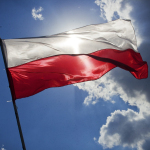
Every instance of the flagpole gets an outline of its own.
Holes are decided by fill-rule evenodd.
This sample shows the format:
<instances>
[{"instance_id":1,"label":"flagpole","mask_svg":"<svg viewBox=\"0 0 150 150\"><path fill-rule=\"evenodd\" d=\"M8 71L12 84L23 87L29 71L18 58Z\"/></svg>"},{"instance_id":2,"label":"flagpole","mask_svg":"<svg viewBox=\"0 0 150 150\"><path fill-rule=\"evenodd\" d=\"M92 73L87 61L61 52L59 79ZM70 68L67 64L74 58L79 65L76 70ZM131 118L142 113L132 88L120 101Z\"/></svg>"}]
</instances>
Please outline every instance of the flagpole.
<instances>
[{"instance_id":1,"label":"flagpole","mask_svg":"<svg viewBox=\"0 0 150 150\"><path fill-rule=\"evenodd\" d=\"M20 122L18 113L16 104L14 99L13 98L11 89L10 88L12 99L14 109L17 122L18 127L21 140L23 150L26 150L25 144L22 131ZM8 80L9 81L7 70L6 61L4 55L4 51L2 43L2 39L0 37L0 44L3 57L6 71Z\"/></svg>"},{"instance_id":2,"label":"flagpole","mask_svg":"<svg viewBox=\"0 0 150 150\"><path fill-rule=\"evenodd\" d=\"M19 119L19 117L16 104L14 100L13 102L13 105L15 113L16 118L19 131L22 144L22 146L23 150L26 150L25 144L22 131L21 126Z\"/></svg>"}]
</instances>

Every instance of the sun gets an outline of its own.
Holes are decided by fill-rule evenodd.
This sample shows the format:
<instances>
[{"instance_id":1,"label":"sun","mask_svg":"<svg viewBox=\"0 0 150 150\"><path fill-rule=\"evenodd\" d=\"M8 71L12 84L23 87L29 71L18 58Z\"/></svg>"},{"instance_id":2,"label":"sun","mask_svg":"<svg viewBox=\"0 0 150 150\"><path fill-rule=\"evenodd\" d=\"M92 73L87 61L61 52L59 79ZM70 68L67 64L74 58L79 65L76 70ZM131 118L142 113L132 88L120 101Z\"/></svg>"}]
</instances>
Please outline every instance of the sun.
<instances>
[{"instance_id":1,"label":"sun","mask_svg":"<svg viewBox=\"0 0 150 150\"><path fill-rule=\"evenodd\" d=\"M73 48L74 52L74 54L79 54L79 46L81 42L81 39L80 38L75 36L76 35L70 35L70 36L66 42L68 42L66 43L70 45L69 46Z\"/></svg>"}]
</instances>

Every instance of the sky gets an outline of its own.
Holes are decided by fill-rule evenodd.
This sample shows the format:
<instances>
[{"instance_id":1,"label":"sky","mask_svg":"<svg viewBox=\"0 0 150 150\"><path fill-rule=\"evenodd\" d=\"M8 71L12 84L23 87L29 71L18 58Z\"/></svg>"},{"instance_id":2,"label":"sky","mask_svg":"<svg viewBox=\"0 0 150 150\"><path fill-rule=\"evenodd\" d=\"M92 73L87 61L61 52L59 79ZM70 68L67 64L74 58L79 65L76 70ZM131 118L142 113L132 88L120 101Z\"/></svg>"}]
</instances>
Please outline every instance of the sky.
<instances>
[{"instance_id":1,"label":"sky","mask_svg":"<svg viewBox=\"0 0 150 150\"><path fill-rule=\"evenodd\" d=\"M119 68L115 68L98 80L85 82L67 86L47 89L35 95L29 97L16 100L16 103L26 147L27 150L50 150L100 150L150 150L150 144L150 78L139 80L133 77L129 72ZM50 35L59 33L87 25L104 23L121 18L122 19L130 19L134 27L138 45L138 49L144 61L146 61L150 67L150 57L150 33L149 29L150 25L150 1L148 0L72 0L41 0L0 0L0 38L6 39L43 36ZM0 150L21 150L22 148L18 129L14 111L8 82L2 55L0 52Z\"/></svg>"}]
</instances>

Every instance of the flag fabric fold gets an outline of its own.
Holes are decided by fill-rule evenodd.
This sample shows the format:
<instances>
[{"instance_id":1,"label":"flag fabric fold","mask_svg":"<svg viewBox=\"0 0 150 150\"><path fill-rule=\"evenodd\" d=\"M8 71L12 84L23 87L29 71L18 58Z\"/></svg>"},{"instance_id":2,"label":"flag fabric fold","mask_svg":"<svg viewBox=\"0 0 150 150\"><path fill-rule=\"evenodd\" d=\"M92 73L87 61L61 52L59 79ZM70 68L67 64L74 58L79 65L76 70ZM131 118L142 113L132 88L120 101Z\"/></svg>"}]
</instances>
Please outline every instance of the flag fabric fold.
<instances>
[{"instance_id":1,"label":"flag fabric fold","mask_svg":"<svg viewBox=\"0 0 150 150\"><path fill-rule=\"evenodd\" d=\"M47 88L54 87L58 87L76 83L90 80L94 80L99 78L112 69L116 67L119 67L128 71L137 79L147 78L148 74L148 67L146 62L142 60L141 56L137 49L136 39L133 27L132 26L131 21L123 20L119 19L108 23L95 25L91 25L76 29L66 32L50 36L33 38L11 39L2 40L3 50L7 68L7 72L9 79L11 91L13 96L13 100L20 98L27 97L35 94Z\"/></svg>"}]
</instances>

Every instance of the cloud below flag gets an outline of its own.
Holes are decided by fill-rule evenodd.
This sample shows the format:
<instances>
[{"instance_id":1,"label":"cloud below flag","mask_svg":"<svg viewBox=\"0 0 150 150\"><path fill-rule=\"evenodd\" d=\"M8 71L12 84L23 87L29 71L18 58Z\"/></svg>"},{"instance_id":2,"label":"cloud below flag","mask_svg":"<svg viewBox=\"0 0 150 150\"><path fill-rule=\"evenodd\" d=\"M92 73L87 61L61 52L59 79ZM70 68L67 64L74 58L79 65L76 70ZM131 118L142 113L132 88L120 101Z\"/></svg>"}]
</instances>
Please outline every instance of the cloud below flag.
<instances>
[{"instance_id":1,"label":"cloud below flag","mask_svg":"<svg viewBox=\"0 0 150 150\"><path fill-rule=\"evenodd\" d=\"M135 77L138 79L147 78L148 74L148 67L146 62L142 60L141 56L137 49L136 37L130 20L124 20L118 19L118 20L103 24L91 25L83 27L66 32L50 36L33 38L11 39L2 40L4 57L6 61L7 71L8 76L13 97L13 100L33 95L47 88L54 87L58 87L85 81L98 79L99 78L112 69L116 67L119 67L128 71Z\"/></svg>"}]
</instances>

